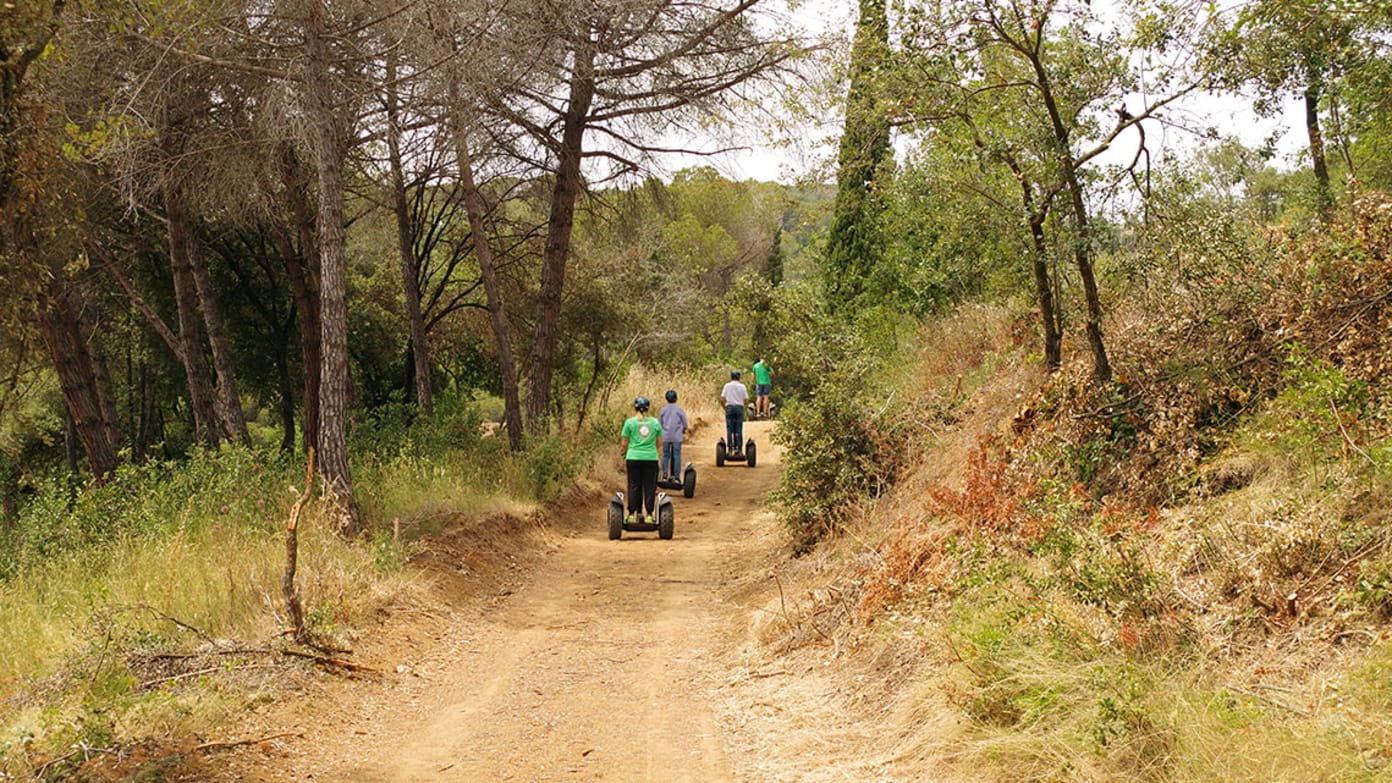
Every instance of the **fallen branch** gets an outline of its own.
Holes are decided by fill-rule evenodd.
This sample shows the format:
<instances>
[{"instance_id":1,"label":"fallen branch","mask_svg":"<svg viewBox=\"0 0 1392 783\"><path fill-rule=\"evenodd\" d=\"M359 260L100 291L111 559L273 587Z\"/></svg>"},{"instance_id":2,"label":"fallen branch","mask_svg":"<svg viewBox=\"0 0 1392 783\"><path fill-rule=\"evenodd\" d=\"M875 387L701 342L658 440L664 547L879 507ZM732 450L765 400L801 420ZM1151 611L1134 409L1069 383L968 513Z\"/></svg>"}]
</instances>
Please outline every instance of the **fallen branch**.
<instances>
[{"instance_id":1,"label":"fallen branch","mask_svg":"<svg viewBox=\"0 0 1392 783\"><path fill-rule=\"evenodd\" d=\"M124 608L146 611L174 624L178 627L193 633L206 642L210 644L216 645L216 640L199 628L152 607L148 603L142 603Z\"/></svg>"},{"instance_id":2,"label":"fallen branch","mask_svg":"<svg viewBox=\"0 0 1392 783\"><path fill-rule=\"evenodd\" d=\"M89 761L92 754L114 755L120 753L117 749L93 747L80 740L74 750L62 756L50 760L34 770L33 775L35 779L43 779L50 768L81 755L84 762Z\"/></svg>"},{"instance_id":3,"label":"fallen branch","mask_svg":"<svg viewBox=\"0 0 1392 783\"><path fill-rule=\"evenodd\" d=\"M140 683L139 688L144 690L163 683L171 683L199 676L221 672L229 672L255 669L276 668L279 664L271 663L263 663L261 664L250 664L243 666L229 667L223 666L211 667L155 679Z\"/></svg>"},{"instance_id":4,"label":"fallen branch","mask_svg":"<svg viewBox=\"0 0 1392 783\"><path fill-rule=\"evenodd\" d=\"M223 750L241 746L260 744L282 738L289 737L303 738L303 732L284 732L254 739L248 739L233 741L212 742L202 743L193 749L199 751Z\"/></svg>"},{"instance_id":5,"label":"fallen branch","mask_svg":"<svg viewBox=\"0 0 1392 783\"><path fill-rule=\"evenodd\" d=\"M283 650L281 654L306 659L323 665L337 667L353 671L383 674L382 670L376 668L338 659L295 650Z\"/></svg>"},{"instance_id":6,"label":"fallen branch","mask_svg":"<svg viewBox=\"0 0 1392 783\"><path fill-rule=\"evenodd\" d=\"M145 661L166 660L182 660L212 656L243 655L265 655L274 652L271 648L232 648L198 652L176 653L171 652L153 653L133 653L128 655L128 659Z\"/></svg>"}]
</instances>

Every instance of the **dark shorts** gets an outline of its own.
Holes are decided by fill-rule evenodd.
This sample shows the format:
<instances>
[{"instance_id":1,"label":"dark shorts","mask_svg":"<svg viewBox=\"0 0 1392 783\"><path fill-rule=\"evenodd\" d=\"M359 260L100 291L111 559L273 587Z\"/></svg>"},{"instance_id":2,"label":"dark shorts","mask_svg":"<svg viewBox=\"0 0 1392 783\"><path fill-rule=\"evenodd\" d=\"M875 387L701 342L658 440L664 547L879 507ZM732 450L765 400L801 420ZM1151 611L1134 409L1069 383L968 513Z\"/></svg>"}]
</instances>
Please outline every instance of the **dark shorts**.
<instances>
[{"instance_id":1,"label":"dark shorts","mask_svg":"<svg viewBox=\"0 0 1392 783\"><path fill-rule=\"evenodd\" d=\"M756 396L769 396L771 392L771 384L756 384Z\"/></svg>"}]
</instances>

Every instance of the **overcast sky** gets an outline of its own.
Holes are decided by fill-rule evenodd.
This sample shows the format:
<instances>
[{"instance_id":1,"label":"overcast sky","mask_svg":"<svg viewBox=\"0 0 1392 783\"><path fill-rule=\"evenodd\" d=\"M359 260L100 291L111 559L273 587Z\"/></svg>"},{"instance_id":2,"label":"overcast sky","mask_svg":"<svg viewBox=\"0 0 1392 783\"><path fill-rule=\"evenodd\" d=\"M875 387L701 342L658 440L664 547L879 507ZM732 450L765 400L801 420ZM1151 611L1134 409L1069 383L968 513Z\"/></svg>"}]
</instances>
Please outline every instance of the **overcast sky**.
<instances>
[{"instance_id":1,"label":"overcast sky","mask_svg":"<svg viewBox=\"0 0 1392 783\"><path fill-rule=\"evenodd\" d=\"M732 151L709 156L673 156L662 162L667 174L688 166L710 165L732 179L751 179L789 183L808 177L833 180L835 147L842 120L839 108L814 119L794 120L778 106L782 96L771 96L767 106L752 110L740 127L732 131L713 131L685 144L697 149L711 151L737 147ZM1274 133L1280 133L1276 166L1293 167L1304 148L1303 107L1295 98L1285 101L1283 115L1273 119L1258 118L1251 110L1251 100L1238 96L1201 95L1166 114L1193 131L1213 126L1222 135L1234 135L1250 146L1258 146ZM840 38L844 46L854 31L856 0L793 0L780 10L784 21L813 35ZM1146 125L1153 166L1198 144L1196 135L1178 127L1165 127L1152 121ZM1100 163L1126 163L1135 155L1134 134L1127 134Z\"/></svg>"}]
</instances>

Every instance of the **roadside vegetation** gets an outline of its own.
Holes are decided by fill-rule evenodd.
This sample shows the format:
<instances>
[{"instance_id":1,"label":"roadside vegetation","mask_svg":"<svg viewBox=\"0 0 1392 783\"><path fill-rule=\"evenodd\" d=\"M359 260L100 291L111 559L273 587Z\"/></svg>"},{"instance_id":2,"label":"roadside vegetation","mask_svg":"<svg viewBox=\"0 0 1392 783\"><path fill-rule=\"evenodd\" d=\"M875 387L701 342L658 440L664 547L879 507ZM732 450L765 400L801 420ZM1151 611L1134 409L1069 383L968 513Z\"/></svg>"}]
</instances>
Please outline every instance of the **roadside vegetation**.
<instances>
[{"instance_id":1,"label":"roadside vegetation","mask_svg":"<svg viewBox=\"0 0 1392 783\"><path fill-rule=\"evenodd\" d=\"M823 575L803 584L803 611L760 631L773 650L856 651L850 660L904 660L873 703L893 714L881 752L946 780L1383 780L1392 764L1388 576L1392 571L1392 532L1385 503L1392 489L1392 396L1385 385L1392 250L1392 202L1371 193L1351 204L1349 217L1329 223L1252 224L1217 241L1241 243L1198 271L1189 265L1210 248L1194 245L1158 264L1126 251L1112 255L1104 269L1118 276L1150 262L1144 273L1118 285L1120 305L1107 322L1115 377L1097 385L1087 355L1072 354L1057 373L1028 372L1034 345L1019 338L1023 307L967 305L930 321L900 341L905 358L847 378L837 419L803 410L784 418L782 436L795 451L781 494L797 551L822 563ZM854 431L853 452L822 446Z\"/></svg>"}]
</instances>

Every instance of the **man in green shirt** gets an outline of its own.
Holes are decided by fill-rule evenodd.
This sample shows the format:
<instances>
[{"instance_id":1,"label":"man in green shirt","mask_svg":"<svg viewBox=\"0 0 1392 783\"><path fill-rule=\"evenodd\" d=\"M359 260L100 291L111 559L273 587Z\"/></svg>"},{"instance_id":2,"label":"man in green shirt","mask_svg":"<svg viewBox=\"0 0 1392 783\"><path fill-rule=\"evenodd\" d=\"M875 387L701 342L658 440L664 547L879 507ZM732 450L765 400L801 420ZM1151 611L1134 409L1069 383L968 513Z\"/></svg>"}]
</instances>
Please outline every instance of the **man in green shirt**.
<instances>
[{"instance_id":1,"label":"man in green shirt","mask_svg":"<svg viewBox=\"0 0 1392 783\"><path fill-rule=\"evenodd\" d=\"M755 416L760 417L765 417L769 415L770 403L769 396L771 392L771 377L773 372L761 356L753 366L756 388L756 395Z\"/></svg>"},{"instance_id":2,"label":"man in green shirt","mask_svg":"<svg viewBox=\"0 0 1392 783\"><path fill-rule=\"evenodd\" d=\"M628 523L643 522L645 511L648 517L652 516L655 504L660 452L662 447L660 420L648 415L650 403L646 397L640 396L634 400L635 415L625 421L621 433L626 462Z\"/></svg>"}]
</instances>

